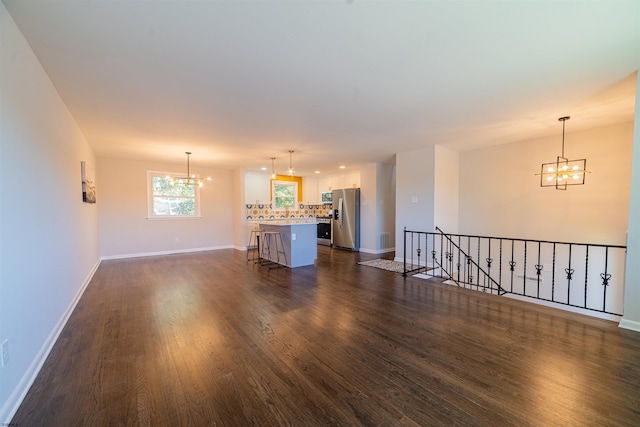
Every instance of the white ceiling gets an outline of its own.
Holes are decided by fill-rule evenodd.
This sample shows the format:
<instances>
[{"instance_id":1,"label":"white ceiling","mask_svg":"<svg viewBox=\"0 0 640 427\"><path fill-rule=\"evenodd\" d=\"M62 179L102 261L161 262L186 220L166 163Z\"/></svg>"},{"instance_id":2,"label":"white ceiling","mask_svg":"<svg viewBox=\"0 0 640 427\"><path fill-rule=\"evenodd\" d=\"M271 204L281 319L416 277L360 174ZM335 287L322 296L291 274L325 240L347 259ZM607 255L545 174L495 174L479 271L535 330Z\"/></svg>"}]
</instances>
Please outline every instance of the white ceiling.
<instances>
[{"instance_id":1,"label":"white ceiling","mask_svg":"<svg viewBox=\"0 0 640 427\"><path fill-rule=\"evenodd\" d=\"M97 155L184 162L184 151L193 151L192 164L214 167L270 168L270 157L276 157L276 169L283 173L288 165L288 150L294 149L293 161L297 174L334 173L340 163L352 168L361 163L393 160L394 153L438 143L459 150L562 134L557 117L571 115L566 132L633 120L636 72L640 65L640 1L357 1L122 1L2 0L31 46Z\"/></svg>"}]
</instances>

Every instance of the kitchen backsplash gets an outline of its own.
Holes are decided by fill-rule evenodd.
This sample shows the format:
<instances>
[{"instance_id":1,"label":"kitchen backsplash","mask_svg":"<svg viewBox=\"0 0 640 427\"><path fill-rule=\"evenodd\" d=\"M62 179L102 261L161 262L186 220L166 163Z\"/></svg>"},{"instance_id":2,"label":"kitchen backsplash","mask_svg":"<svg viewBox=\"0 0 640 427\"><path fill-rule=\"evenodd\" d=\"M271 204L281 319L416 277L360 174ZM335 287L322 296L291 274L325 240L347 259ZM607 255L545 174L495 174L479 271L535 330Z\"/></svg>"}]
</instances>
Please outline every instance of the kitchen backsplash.
<instances>
[{"instance_id":1,"label":"kitchen backsplash","mask_svg":"<svg viewBox=\"0 0 640 427\"><path fill-rule=\"evenodd\" d=\"M297 209L282 210L282 209L275 210L272 208L272 204L245 204L245 217L247 220L264 219L275 219L298 218L311 218L321 216L329 216L329 209L331 209L331 205L308 205L300 204Z\"/></svg>"}]
</instances>

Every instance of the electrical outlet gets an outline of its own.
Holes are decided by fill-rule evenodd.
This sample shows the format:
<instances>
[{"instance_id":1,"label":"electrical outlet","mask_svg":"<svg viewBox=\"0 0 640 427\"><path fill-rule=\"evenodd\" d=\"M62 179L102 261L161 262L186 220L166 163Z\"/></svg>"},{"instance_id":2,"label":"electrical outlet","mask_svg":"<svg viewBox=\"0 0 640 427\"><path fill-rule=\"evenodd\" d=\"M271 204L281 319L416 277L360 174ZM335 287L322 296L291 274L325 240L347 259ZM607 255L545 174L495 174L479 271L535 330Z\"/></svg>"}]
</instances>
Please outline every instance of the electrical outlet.
<instances>
[{"instance_id":1,"label":"electrical outlet","mask_svg":"<svg viewBox=\"0 0 640 427\"><path fill-rule=\"evenodd\" d=\"M293 233L291 237L291 240L295 241L297 237L295 233Z\"/></svg>"},{"instance_id":2,"label":"electrical outlet","mask_svg":"<svg viewBox=\"0 0 640 427\"><path fill-rule=\"evenodd\" d=\"M7 365L9 361L9 356L8 339L5 339L2 343L0 350L1 356L0 354L0 359L2 366L3 367Z\"/></svg>"}]
</instances>

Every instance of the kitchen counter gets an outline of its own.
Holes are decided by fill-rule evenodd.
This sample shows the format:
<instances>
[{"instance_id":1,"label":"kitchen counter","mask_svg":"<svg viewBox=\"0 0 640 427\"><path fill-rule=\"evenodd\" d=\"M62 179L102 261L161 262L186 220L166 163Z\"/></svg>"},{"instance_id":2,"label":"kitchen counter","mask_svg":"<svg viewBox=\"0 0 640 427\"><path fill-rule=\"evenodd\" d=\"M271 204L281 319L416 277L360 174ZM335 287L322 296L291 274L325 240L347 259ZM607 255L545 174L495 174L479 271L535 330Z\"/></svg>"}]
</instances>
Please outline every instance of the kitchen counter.
<instances>
[{"instance_id":1,"label":"kitchen counter","mask_svg":"<svg viewBox=\"0 0 640 427\"><path fill-rule=\"evenodd\" d=\"M317 257L317 221L297 222L288 220L272 221L259 222L259 230L269 232L279 232L282 238L284 253L286 256L286 262L282 259L282 255L279 263L291 268L312 265ZM270 249L269 260L277 262L276 247L272 244Z\"/></svg>"}]
</instances>

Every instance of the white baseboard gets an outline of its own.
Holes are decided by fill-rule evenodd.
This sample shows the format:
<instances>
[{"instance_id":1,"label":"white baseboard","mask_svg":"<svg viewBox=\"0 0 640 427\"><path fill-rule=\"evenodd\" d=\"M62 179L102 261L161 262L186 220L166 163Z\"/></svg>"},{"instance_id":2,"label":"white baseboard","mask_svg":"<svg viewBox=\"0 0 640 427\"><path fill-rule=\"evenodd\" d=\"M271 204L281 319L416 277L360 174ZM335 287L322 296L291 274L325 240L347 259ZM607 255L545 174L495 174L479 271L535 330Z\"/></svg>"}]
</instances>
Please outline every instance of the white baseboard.
<instances>
[{"instance_id":1,"label":"white baseboard","mask_svg":"<svg viewBox=\"0 0 640 427\"><path fill-rule=\"evenodd\" d=\"M0 410L0 421L5 425L10 425L10 421L14 416L36 378L68 320L88 285L91 281L101 262L99 259L86 277L80 288L67 308L43 344L38 353Z\"/></svg>"},{"instance_id":2,"label":"white baseboard","mask_svg":"<svg viewBox=\"0 0 640 427\"><path fill-rule=\"evenodd\" d=\"M394 252L395 250L395 248L380 249L376 249L360 248L359 251L364 253L375 254L381 254L385 253Z\"/></svg>"},{"instance_id":3,"label":"white baseboard","mask_svg":"<svg viewBox=\"0 0 640 427\"><path fill-rule=\"evenodd\" d=\"M553 308L566 311L581 314L591 317L618 322L621 316L589 310L558 303L551 302L529 297L506 293L503 297Z\"/></svg>"},{"instance_id":4,"label":"white baseboard","mask_svg":"<svg viewBox=\"0 0 640 427\"><path fill-rule=\"evenodd\" d=\"M121 259L153 256L170 255L185 253L189 253L196 252L217 250L226 249L236 249L236 247L232 245L224 245L226 246L208 247L201 248L181 249L177 249L173 250L152 252L140 253L126 254L116 255L102 256L102 260L108 260Z\"/></svg>"},{"instance_id":5,"label":"white baseboard","mask_svg":"<svg viewBox=\"0 0 640 427\"><path fill-rule=\"evenodd\" d=\"M622 328L635 331L640 333L640 322L626 319L623 318L619 323L619 327Z\"/></svg>"}]
</instances>

